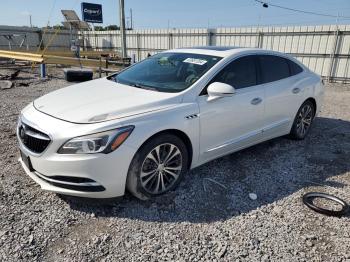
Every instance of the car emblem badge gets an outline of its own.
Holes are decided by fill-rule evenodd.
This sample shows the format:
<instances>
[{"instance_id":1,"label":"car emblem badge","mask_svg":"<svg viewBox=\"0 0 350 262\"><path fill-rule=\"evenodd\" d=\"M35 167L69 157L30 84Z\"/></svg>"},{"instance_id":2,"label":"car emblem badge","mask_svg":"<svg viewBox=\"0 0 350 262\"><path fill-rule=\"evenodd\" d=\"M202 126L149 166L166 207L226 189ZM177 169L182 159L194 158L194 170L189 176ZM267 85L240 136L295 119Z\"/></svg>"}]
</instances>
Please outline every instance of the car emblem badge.
<instances>
[{"instance_id":1,"label":"car emblem badge","mask_svg":"<svg viewBox=\"0 0 350 262\"><path fill-rule=\"evenodd\" d=\"M23 125L21 125L20 134L19 134L22 139L24 138L25 134L25 126Z\"/></svg>"}]
</instances>

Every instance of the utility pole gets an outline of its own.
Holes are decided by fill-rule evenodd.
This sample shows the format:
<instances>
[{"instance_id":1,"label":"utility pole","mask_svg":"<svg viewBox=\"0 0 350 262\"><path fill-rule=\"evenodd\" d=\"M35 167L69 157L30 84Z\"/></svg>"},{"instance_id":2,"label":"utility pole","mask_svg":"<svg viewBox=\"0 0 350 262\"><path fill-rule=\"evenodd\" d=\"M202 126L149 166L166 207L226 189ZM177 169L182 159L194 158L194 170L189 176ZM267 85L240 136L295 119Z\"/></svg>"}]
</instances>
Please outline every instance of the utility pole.
<instances>
[{"instance_id":1,"label":"utility pole","mask_svg":"<svg viewBox=\"0 0 350 262\"><path fill-rule=\"evenodd\" d=\"M120 26L121 40L121 44L122 58L126 58L127 57L126 42L125 23L125 19L124 4L124 0L119 0L119 4L120 20Z\"/></svg>"},{"instance_id":2,"label":"utility pole","mask_svg":"<svg viewBox=\"0 0 350 262\"><path fill-rule=\"evenodd\" d=\"M32 29L32 15L30 13L29 16L30 26Z\"/></svg>"},{"instance_id":3,"label":"utility pole","mask_svg":"<svg viewBox=\"0 0 350 262\"><path fill-rule=\"evenodd\" d=\"M133 29L133 21L132 10L130 7L130 29Z\"/></svg>"}]
</instances>

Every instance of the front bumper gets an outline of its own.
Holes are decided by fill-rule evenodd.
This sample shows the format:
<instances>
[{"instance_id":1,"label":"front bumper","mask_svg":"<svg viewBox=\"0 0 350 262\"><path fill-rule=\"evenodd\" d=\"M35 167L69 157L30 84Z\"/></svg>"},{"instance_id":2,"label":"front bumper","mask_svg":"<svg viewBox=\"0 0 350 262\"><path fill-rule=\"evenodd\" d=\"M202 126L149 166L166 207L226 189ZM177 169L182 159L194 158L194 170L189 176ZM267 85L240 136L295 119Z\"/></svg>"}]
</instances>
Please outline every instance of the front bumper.
<instances>
[{"instance_id":1,"label":"front bumper","mask_svg":"<svg viewBox=\"0 0 350 262\"><path fill-rule=\"evenodd\" d=\"M47 191L68 195L83 197L94 197L98 198L100 195L100 197L104 197L104 196L100 194L94 195L89 192L68 189L58 186L56 186L52 184L45 179L42 179L39 173L35 171L30 171L29 169L24 163L20 157L18 160L21 164L23 168L27 175L29 175L34 181L40 185L42 189ZM105 191L105 190L106 189L102 190Z\"/></svg>"},{"instance_id":2,"label":"front bumper","mask_svg":"<svg viewBox=\"0 0 350 262\"><path fill-rule=\"evenodd\" d=\"M108 154L99 153L95 154L58 154L56 150L66 141L77 136L95 132L104 128L101 124L96 125L91 123L87 125L70 123L57 119L42 113L31 107L27 107L22 113L22 121L43 131L49 135L52 140L49 146L40 154L36 154L27 149L19 139L19 146L21 151L30 158L32 168L31 171L20 157L19 161L26 173L45 190L61 194L83 197L96 198L109 198L122 196L125 192L126 179L130 163L136 151L135 149L123 144L115 151Z\"/></svg>"}]
</instances>

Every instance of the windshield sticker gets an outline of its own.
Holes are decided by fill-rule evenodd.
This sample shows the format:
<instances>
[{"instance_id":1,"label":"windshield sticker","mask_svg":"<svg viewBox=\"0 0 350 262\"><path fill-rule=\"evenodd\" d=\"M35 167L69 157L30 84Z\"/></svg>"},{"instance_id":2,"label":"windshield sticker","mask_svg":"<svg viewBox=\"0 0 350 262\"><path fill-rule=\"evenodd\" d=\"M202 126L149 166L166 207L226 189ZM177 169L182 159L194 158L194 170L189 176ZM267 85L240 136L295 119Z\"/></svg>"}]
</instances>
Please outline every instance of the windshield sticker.
<instances>
[{"instance_id":1,"label":"windshield sticker","mask_svg":"<svg viewBox=\"0 0 350 262\"><path fill-rule=\"evenodd\" d=\"M203 65L207 63L207 61L202 59L191 58L187 58L182 62L189 63L199 65Z\"/></svg>"}]
</instances>

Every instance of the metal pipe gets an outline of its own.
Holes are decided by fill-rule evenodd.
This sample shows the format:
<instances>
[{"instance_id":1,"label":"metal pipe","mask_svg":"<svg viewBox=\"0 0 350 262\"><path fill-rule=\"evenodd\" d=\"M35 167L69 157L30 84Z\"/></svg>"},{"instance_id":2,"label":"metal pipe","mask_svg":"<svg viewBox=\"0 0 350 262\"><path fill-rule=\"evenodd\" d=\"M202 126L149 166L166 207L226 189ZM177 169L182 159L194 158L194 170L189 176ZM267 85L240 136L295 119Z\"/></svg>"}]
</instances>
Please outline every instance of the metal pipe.
<instances>
[{"instance_id":1,"label":"metal pipe","mask_svg":"<svg viewBox=\"0 0 350 262\"><path fill-rule=\"evenodd\" d=\"M45 79L46 77L46 66L43 62L41 65L40 63L40 75L41 79Z\"/></svg>"},{"instance_id":2,"label":"metal pipe","mask_svg":"<svg viewBox=\"0 0 350 262\"><path fill-rule=\"evenodd\" d=\"M122 58L126 58L127 57L126 42L125 23L125 19L124 4L124 0L119 0L119 4L120 20L120 24L121 42L121 46Z\"/></svg>"}]
</instances>

